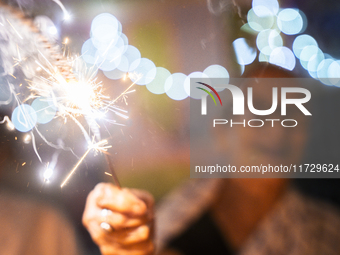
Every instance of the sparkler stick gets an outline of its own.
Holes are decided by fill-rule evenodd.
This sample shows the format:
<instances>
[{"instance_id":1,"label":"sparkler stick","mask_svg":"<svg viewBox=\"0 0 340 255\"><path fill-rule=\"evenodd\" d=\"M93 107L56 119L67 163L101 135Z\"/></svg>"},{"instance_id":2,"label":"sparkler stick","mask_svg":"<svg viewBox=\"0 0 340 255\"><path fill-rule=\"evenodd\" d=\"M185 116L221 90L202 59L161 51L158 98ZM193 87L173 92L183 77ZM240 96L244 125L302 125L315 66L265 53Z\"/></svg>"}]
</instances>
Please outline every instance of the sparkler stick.
<instances>
[{"instance_id":1,"label":"sparkler stick","mask_svg":"<svg viewBox=\"0 0 340 255\"><path fill-rule=\"evenodd\" d=\"M115 184L118 188L121 188L121 186L117 176L114 169L111 159L110 155L107 153L105 153L105 158L109 167L111 175Z\"/></svg>"}]
</instances>

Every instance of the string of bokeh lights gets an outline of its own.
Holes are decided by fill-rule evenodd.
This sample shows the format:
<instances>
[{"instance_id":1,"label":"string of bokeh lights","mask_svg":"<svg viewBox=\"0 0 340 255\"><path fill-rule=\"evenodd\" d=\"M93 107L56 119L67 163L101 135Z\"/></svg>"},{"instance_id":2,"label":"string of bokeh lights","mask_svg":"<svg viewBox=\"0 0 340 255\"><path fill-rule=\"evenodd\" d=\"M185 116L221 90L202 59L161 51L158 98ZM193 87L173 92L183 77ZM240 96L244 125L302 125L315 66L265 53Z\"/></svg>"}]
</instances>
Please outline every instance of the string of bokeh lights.
<instances>
[{"instance_id":1,"label":"string of bokeh lights","mask_svg":"<svg viewBox=\"0 0 340 255\"><path fill-rule=\"evenodd\" d=\"M256 43L257 49L250 47L245 38L239 38L234 41L233 45L237 58L237 62L243 67L252 63L256 58L259 50L258 58L260 62L268 62L282 67L289 70L293 70L296 65L296 59L298 59L301 65L309 74L313 78L318 80L326 85L340 86L340 61L325 53L320 49L316 40L312 36L305 34L301 34L307 29L307 19L304 13L300 9L285 8L281 9L277 0L253 0L252 6L247 15L247 23L240 28L245 32L256 35ZM291 36L295 35L296 37L293 42L292 49L284 46L284 41L280 33Z\"/></svg>"},{"instance_id":2,"label":"string of bokeh lights","mask_svg":"<svg viewBox=\"0 0 340 255\"><path fill-rule=\"evenodd\" d=\"M219 78L229 78L229 73L223 66L217 65L212 65L208 67L202 72L194 72L188 75L181 73L175 73L171 74L170 71L163 67L157 67L150 59L142 58L139 50L135 47L128 44L128 38L122 31L122 25L114 15L107 13L102 13L94 18L91 25L91 38L86 41L82 46L81 55L85 62L91 65L97 65L103 72L106 77L113 80L116 80L128 77L138 85L145 85L150 92L156 94L162 94L166 93L172 100L182 100L190 96L199 99L201 98L201 94L190 95L190 78L206 78L210 77ZM137 81L135 80L141 78Z\"/></svg>"},{"instance_id":3,"label":"string of bokeh lights","mask_svg":"<svg viewBox=\"0 0 340 255\"><path fill-rule=\"evenodd\" d=\"M240 30L256 35L256 43L257 49L249 46L245 38L238 38L232 44L236 54L237 62L244 71L245 65L251 64L258 55L259 62L268 62L282 67L292 71L296 66L296 58L300 61L301 66L315 79L320 80L323 84L340 86L340 61L323 52L319 47L315 39L311 35L302 34L307 26L307 18L301 10L289 8L280 8L277 0L253 0L252 6L247 15L247 23L242 26ZM82 49L82 58L89 64L97 65L109 79L116 80L128 77L135 82L137 77L143 77L135 84L144 85L153 94L167 94L171 99L180 100L191 97L199 100L203 94L199 92L190 92L190 78L229 78L229 72L221 65L211 65L202 72L194 72L188 75L181 73L172 73L164 67L157 67L150 59L142 58L141 54L137 48L128 44L128 39L122 31L122 25L114 15L107 13L102 13L94 18L91 25L91 38L84 43ZM298 35L294 40L292 49L285 46L282 34L291 36Z\"/></svg>"}]
</instances>

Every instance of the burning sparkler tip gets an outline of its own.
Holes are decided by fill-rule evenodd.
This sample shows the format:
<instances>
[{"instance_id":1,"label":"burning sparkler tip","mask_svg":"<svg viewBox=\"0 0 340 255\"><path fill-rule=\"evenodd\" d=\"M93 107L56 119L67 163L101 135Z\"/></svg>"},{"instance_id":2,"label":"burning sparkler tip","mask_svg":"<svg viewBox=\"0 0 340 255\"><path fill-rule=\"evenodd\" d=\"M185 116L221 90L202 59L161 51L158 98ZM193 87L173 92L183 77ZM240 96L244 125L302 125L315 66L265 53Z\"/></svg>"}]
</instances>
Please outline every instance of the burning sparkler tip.
<instances>
[{"instance_id":1,"label":"burning sparkler tip","mask_svg":"<svg viewBox=\"0 0 340 255\"><path fill-rule=\"evenodd\" d=\"M64 16L64 20L67 21L69 21L71 19L71 15L67 12L65 12Z\"/></svg>"}]
</instances>

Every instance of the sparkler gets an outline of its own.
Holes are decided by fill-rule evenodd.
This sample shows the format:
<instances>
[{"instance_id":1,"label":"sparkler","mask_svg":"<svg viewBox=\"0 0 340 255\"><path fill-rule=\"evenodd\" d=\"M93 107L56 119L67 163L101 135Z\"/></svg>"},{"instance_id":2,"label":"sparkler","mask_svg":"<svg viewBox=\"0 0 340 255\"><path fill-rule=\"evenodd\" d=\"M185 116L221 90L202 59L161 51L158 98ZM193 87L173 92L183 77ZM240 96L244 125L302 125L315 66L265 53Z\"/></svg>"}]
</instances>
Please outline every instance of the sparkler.
<instances>
[{"instance_id":1,"label":"sparkler","mask_svg":"<svg viewBox=\"0 0 340 255\"><path fill-rule=\"evenodd\" d=\"M14 44L8 41L7 48L0 49L8 59L3 59L5 73L16 79L13 72L19 67L23 70L26 76L30 93L26 98L21 99L22 94L15 91L14 86L10 85L11 93L18 105L18 123L24 126L25 131L34 130L24 138L25 142L32 141L34 150L40 159L35 143L34 131L49 145L57 149L69 150L73 152L71 148L66 148L62 145L56 145L48 141L39 130L36 124L39 123L43 124L55 118L63 118L65 124L68 118L75 122L81 131L88 144L88 148L61 184L61 189L67 183L81 163L85 160L86 156L92 151L104 153L115 183L119 186L107 149L111 147L106 140L102 140L97 119L104 116L106 112L110 111L127 119L126 111L116 106L115 102L126 95L138 79L117 97L113 100L103 93L103 84L94 77L100 65L89 67L78 57L65 56L65 49L62 54L60 48L37 32L31 21L23 18L21 13L16 11L0 5L0 24L7 29L0 31L0 36L10 40L15 39ZM7 122L7 126L11 129L18 128L6 115L0 124ZM79 115L84 117L90 129L89 133L78 119ZM59 0L53 0L61 7L64 13L64 19L69 18L69 14ZM34 100L31 106L36 106L32 113L28 105L23 103ZM25 30L19 24L21 20L25 25ZM45 117L41 120L41 113L47 113ZM31 47L24 47L27 40ZM6 12L1 12L2 8L6 8ZM68 39L64 39L65 45L68 43ZM107 120L110 124L115 121ZM8 61L11 57L13 61ZM5 102L8 104L10 100Z\"/></svg>"}]
</instances>

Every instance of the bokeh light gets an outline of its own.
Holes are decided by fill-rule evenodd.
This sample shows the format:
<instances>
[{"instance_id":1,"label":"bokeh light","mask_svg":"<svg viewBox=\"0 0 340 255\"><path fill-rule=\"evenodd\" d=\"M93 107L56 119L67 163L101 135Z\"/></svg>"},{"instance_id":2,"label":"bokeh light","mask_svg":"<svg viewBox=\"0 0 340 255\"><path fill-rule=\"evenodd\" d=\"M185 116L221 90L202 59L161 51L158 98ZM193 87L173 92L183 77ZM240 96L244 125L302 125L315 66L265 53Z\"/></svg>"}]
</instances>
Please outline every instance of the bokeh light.
<instances>
[{"instance_id":1,"label":"bokeh light","mask_svg":"<svg viewBox=\"0 0 340 255\"><path fill-rule=\"evenodd\" d=\"M185 80L187 76L185 74L181 73L175 73L170 76L169 76L165 82L165 85L164 85L166 93L171 99L176 100L182 100L188 97L189 96L185 90L184 85Z\"/></svg>"},{"instance_id":2,"label":"bokeh light","mask_svg":"<svg viewBox=\"0 0 340 255\"><path fill-rule=\"evenodd\" d=\"M229 82L229 77L230 79L229 73L227 70L227 69L220 65L211 65L207 67L203 72L205 74L210 78L220 78L224 79L224 84L228 84ZM224 88L215 88L216 91L219 92L224 90ZM211 84L214 85L216 84Z\"/></svg>"},{"instance_id":3,"label":"bokeh light","mask_svg":"<svg viewBox=\"0 0 340 255\"><path fill-rule=\"evenodd\" d=\"M247 17L248 23L251 28L256 31L260 31L271 28L273 26L274 22L274 16L271 11L264 6L258 10L259 15L257 15L253 9L250 9L247 15ZM260 9L261 11L261 12L259 11Z\"/></svg>"},{"instance_id":4,"label":"bokeh light","mask_svg":"<svg viewBox=\"0 0 340 255\"><path fill-rule=\"evenodd\" d=\"M259 62L269 62L269 56L264 54L261 52L260 51L259 58Z\"/></svg>"},{"instance_id":5,"label":"bokeh light","mask_svg":"<svg viewBox=\"0 0 340 255\"><path fill-rule=\"evenodd\" d=\"M328 76L332 85L340 86L340 62L339 60L335 60L329 65L328 72Z\"/></svg>"},{"instance_id":6,"label":"bokeh light","mask_svg":"<svg viewBox=\"0 0 340 255\"><path fill-rule=\"evenodd\" d=\"M130 72L137 68L141 60L141 54L139 50L136 47L129 45L126 50L124 54L122 55L120 63L117 67L120 71L126 72Z\"/></svg>"},{"instance_id":7,"label":"bokeh light","mask_svg":"<svg viewBox=\"0 0 340 255\"><path fill-rule=\"evenodd\" d=\"M157 67L156 70L156 75L153 81L152 81L146 85L147 89L152 93L157 94L164 94L165 92L165 87L164 89L165 82L170 75L171 77L171 73L165 68L161 67Z\"/></svg>"},{"instance_id":8,"label":"bokeh light","mask_svg":"<svg viewBox=\"0 0 340 255\"><path fill-rule=\"evenodd\" d=\"M304 48L301 52L300 57L300 62L304 69L307 69L308 67L308 63L313 57L314 56L318 54L319 50L320 49L316 46L314 45L310 45L305 47Z\"/></svg>"},{"instance_id":9,"label":"bokeh light","mask_svg":"<svg viewBox=\"0 0 340 255\"><path fill-rule=\"evenodd\" d=\"M186 78L184 82L184 88L186 92L191 98L200 99L201 99L202 93L206 95L207 94L203 91L190 86L191 84L191 78L208 78L208 76L202 72L192 72L194 73L190 73ZM210 81L209 84L209 85L213 85Z\"/></svg>"},{"instance_id":10,"label":"bokeh light","mask_svg":"<svg viewBox=\"0 0 340 255\"><path fill-rule=\"evenodd\" d=\"M121 32L121 26L120 22L116 19L116 17L111 14L107 13L102 13L95 17L92 22L91 27L91 37L98 41L99 42L108 43L108 44L117 39Z\"/></svg>"},{"instance_id":11,"label":"bokeh light","mask_svg":"<svg viewBox=\"0 0 340 255\"><path fill-rule=\"evenodd\" d=\"M301 35L297 37L296 37L293 43L293 51L296 57L299 58L302 51L306 46L312 46L312 45L316 46L318 45L316 41L313 37L303 34L305 35Z\"/></svg>"},{"instance_id":12,"label":"bokeh light","mask_svg":"<svg viewBox=\"0 0 340 255\"><path fill-rule=\"evenodd\" d=\"M91 39L88 39L87 42L86 40L82 46L81 52L83 60L87 63L93 65L97 59L95 58L97 50L93 44Z\"/></svg>"},{"instance_id":13,"label":"bokeh light","mask_svg":"<svg viewBox=\"0 0 340 255\"><path fill-rule=\"evenodd\" d=\"M255 59L257 54L256 50L248 45L245 39L246 38L238 38L231 44L233 45L237 60L237 62L241 65L247 65L252 63Z\"/></svg>"},{"instance_id":14,"label":"bokeh light","mask_svg":"<svg viewBox=\"0 0 340 255\"><path fill-rule=\"evenodd\" d=\"M288 35L293 35L297 34L301 32L303 28L303 19L298 10L289 8L286 8L279 12L278 16L277 17L277 24L280 30L284 33Z\"/></svg>"},{"instance_id":15,"label":"bokeh light","mask_svg":"<svg viewBox=\"0 0 340 255\"><path fill-rule=\"evenodd\" d=\"M97 51L95 56L96 60L96 64L100 70L101 69L103 71L111 71L115 69L120 63L121 59L119 58L114 58L113 60L109 60L103 56Z\"/></svg>"},{"instance_id":16,"label":"bokeh light","mask_svg":"<svg viewBox=\"0 0 340 255\"><path fill-rule=\"evenodd\" d=\"M278 13L279 9L279 4L277 0L253 0L252 3L253 10L257 16L261 17L269 11L270 11L271 15L275 15Z\"/></svg>"},{"instance_id":17,"label":"bokeh light","mask_svg":"<svg viewBox=\"0 0 340 255\"><path fill-rule=\"evenodd\" d=\"M334 85L332 81L332 79L330 79L329 72L330 67L334 61L335 60L327 58L322 61L321 62L318 67L317 73L317 77L319 80L321 82L326 85ZM339 74L336 75L339 76Z\"/></svg>"},{"instance_id":18,"label":"bokeh light","mask_svg":"<svg viewBox=\"0 0 340 255\"><path fill-rule=\"evenodd\" d=\"M134 60L139 62L138 66L134 69L132 74L130 75L129 76L132 81L139 85L145 85L153 81L156 76L156 72L157 72L155 64L150 60L146 58L143 58L139 60ZM135 65L133 62L131 65Z\"/></svg>"},{"instance_id":19,"label":"bokeh light","mask_svg":"<svg viewBox=\"0 0 340 255\"><path fill-rule=\"evenodd\" d=\"M277 30L271 29L266 29L268 30L264 30L259 33L256 40L256 44L259 50L264 54L270 56L272 51L276 48L278 47L282 47L283 46L283 42L282 38Z\"/></svg>"},{"instance_id":20,"label":"bokeh light","mask_svg":"<svg viewBox=\"0 0 340 255\"><path fill-rule=\"evenodd\" d=\"M35 99L31 105L31 107L35 110L37 117L37 122L43 124L45 124L49 122L55 117L57 110L55 106L52 103L48 102L52 100L47 98L42 97L38 97L40 98Z\"/></svg>"},{"instance_id":21,"label":"bokeh light","mask_svg":"<svg viewBox=\"0 0 340 255\"><path fill-rule=\"evenodd\" d=\"M313 73L317 72L318 67L321 62L325 59L324 54L321 50L322 49L317 48L317 50L315 54L311 56L306 67L305 62L306 61L300 60L301 65L306 69L309 71L307 72L313 72Z\"/></svg>"},{"instance_id":22,"label":"bokeh light","mask_svg":"<svg viewBox=\"0 0 340 255\"><path fill-rule=\"evenodd\" d=\"M285 47L278 47L274 49L270 55L269 61L270 63L281 67L286 69L290 70L290 71L294 69L296 62L295 57L293 53L289 48Z\"/></svg>"},{"instance_id":23,"label":"bokeh light","mask_svg":"<svg viewBox=\"0 0 340 255\"><path fill-rule=\"evenodd\" d=\"M33 129L37 122L37 115L34 109L29 105L25 104L21 104L15 108L12 114L11 120L16 129L21 132L27 132Z\"/></svg>"},{"instance_id":24,"label":"bokeh light","mask_svg":"<svg viewBox=\"0 0 340 255\"><path fill-rule=\"evenodd\" d=\"M222 78L229 79L229 73L226 68L220 65L211 65L209 66L202 72L210 78Z\"/></svg>"}]
</instances>

